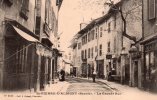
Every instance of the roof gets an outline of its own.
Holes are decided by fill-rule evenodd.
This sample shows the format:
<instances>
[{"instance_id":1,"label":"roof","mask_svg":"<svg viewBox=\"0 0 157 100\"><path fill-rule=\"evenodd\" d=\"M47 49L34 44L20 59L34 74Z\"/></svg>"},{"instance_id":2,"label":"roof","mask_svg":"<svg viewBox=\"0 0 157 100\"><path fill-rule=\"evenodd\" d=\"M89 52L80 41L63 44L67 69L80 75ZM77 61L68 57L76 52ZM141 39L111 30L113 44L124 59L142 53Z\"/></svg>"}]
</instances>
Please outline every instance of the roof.
<instances>
[{"instance_id":1,"label":"roof","mask_svg":"<svg viewBox=\"0 0 157 100\"><path fill-rule=\"evenodd\" d=\"M108 12L108 13L103 16L93 20L84 28L78 32L75 36L76 36L78 37L77 38L81 36L85 33L89 31L87 30L91 30L95 25L100 25L101 24L110 18L113 14L113 13L117 12L116 11L112 9L121 5L122 1L121 0L118 2L113 6L111 6ZM76 35L79 34L81 35ZM76 38L76 37L75 37L75 38Z\"/></svg>"}]
</instances>

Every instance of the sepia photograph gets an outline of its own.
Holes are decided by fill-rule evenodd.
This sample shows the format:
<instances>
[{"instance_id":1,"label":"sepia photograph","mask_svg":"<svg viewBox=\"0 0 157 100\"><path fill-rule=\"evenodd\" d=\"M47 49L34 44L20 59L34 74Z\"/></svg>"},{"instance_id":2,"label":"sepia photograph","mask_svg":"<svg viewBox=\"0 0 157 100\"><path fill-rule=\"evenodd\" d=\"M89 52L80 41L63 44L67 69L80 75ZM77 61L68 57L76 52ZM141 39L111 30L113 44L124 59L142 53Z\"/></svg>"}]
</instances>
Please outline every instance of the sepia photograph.
<instances>
[{"instance_id":1,"label":"sepia photograph","mask_svg":"<svg viewBox=\"0 0 157 100\"><path fill-rule=\"evenodd\" d=\"M0 0L0 100L78 100L126 100L157 100L157 0Z\"/></svg>"}]
</instances>

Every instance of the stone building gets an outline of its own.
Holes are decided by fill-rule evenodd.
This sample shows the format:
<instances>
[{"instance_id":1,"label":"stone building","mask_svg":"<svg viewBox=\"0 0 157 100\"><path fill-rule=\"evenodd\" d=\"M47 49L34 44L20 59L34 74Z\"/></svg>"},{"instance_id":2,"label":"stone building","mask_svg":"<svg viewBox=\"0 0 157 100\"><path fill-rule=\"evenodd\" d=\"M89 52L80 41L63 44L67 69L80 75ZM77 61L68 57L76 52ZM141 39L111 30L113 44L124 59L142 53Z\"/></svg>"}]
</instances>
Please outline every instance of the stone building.
<instances>
[{"instance_id":1,"label":"stone building","mask_svg":"<svg viewBox=\"0 0 157 100\"><path fill-rule=\"evenodd\" d=\"M157 59L157 32L156 28L157 23L156 16L156 6L157 8L156 1L154 0L147 0L143 1L143 39L141 43L142 47L142 58L143 63L142 72L142 85L146 90L157 91L157 84L156 80L157 80L156 76L157 62L156 57ZM152 72L154 71L155 73Z\"/></svg>"},{"instance_id":2,"label":"stone building","mask_svg":"<svg viewBox=\"0 0 157 100\"><path fill-rule=\"evenodd\" d=\"M51 83L52 77L53 79L54 67L53 63L54 55L55 57L54 52L58 50L54 48L53 47L52 36L53 34L57 34L57 18L58 6L60 6L61 2L60 3L60 4L53 0L53 2L49 0L0 0L0 14L1 12L0 21L0 38L1 36L0 42L1 40L0 49L1 53L0 62L0 89L3 90L10 90L29 89L33 89L36 91L40 89L40 90L45 88L46 84L47 84Z\"/></svg>"},{"instance_id":3,"label":"stone building","mask_svg":"<svg viewBox=\"0 0 157 100\"><path fill-rule=\"evenodd\" d=\"M112 75L112 80L118 81L122 83L123 84L127 84L131 86L136 86L141 87L142 78L141 77L142 72L141 71L141 60L142 62L140 55L141 47L139 43L142 37L142 2L139 0L125 1L127 0L122 0L111 6L107 14L103 15L103 16L92 21L84 28L79 31L76 36L77 36L77 47L81 49L77 49L80 53L77 57L81 54L81 62L80 66L82 70L82 76L86 76L90 73L91 74L93 70L97 70L97 75L99 78L103 78L108 79L109 74ZM126 25L125 29L128 36L127 36L123 34L124 28L124 23L121 17L121 13L117 10L114 9L118 9L121 8L125 17ZM136 37L136 41L132 41L132 37Z\"/></svg>"}]
</instances>

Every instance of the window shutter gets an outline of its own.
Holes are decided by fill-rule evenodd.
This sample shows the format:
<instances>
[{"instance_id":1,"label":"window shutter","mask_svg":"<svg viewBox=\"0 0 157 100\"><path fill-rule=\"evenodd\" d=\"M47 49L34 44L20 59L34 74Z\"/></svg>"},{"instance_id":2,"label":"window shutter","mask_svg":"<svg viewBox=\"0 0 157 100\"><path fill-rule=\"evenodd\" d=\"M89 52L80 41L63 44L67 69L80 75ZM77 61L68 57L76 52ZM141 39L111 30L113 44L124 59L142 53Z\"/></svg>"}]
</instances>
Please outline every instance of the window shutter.
<instances>
[{"instance_id":1,"label":"window shutter","mask_svg":"<svg viewBox=\"0 0 157 100\"><path fill-rule=\"evenodd\" d=\"M148 12L149 20L152 19L154 19L156 16L156 10L155 12L156 5L155 4L156 0L148 0Z\"/></svg>"}]
</instances>

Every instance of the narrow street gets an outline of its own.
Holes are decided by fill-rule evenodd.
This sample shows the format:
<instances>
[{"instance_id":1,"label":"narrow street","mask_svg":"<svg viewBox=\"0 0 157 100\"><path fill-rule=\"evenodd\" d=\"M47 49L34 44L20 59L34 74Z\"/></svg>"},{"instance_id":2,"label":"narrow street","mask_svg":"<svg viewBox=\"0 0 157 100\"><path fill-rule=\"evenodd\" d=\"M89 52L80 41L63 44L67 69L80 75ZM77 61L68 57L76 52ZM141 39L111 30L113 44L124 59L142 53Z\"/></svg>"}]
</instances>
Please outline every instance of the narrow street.
<instances>
[{"instance_id":1,"label":"narrow street","mask_svg":"<svg viewBox=\"0 0 157 100\"><path fill-rule=\"evenodd\" d=\"M118 90L118 89L110 87L110 86L105 83L104 83L100 81L96 81L94 84L91 79L87 80L89 79L74 78L67 78L67 79L66 81L70 83L69 87L67 88L67 92L75 92L83 94L81 95L85 94L90 95L92 93L96 94L96 95L100 93L106 93L117 92L121 92L119 91Z\"/></svg>"}]
</instances>

